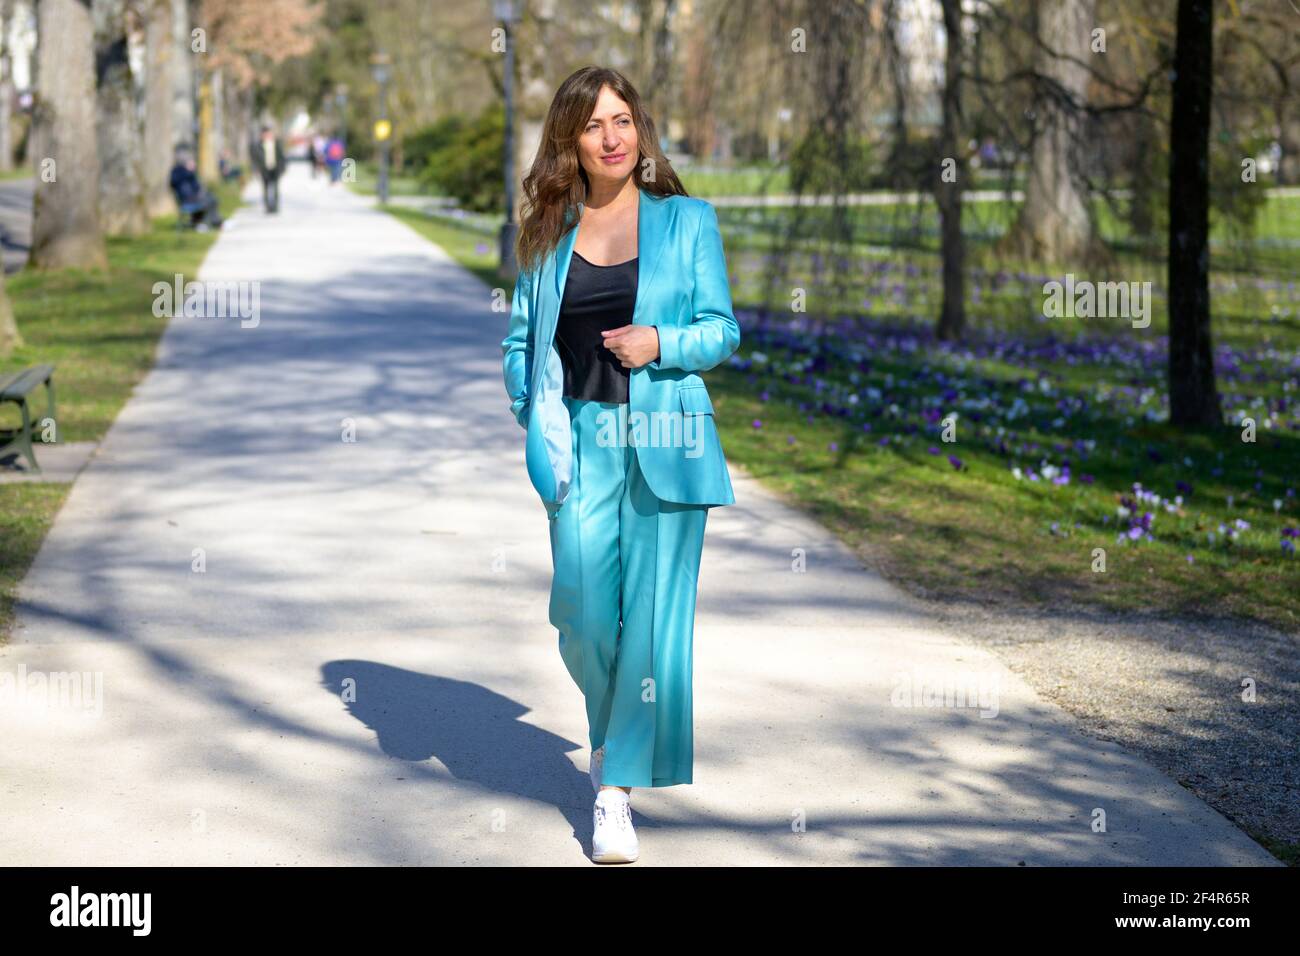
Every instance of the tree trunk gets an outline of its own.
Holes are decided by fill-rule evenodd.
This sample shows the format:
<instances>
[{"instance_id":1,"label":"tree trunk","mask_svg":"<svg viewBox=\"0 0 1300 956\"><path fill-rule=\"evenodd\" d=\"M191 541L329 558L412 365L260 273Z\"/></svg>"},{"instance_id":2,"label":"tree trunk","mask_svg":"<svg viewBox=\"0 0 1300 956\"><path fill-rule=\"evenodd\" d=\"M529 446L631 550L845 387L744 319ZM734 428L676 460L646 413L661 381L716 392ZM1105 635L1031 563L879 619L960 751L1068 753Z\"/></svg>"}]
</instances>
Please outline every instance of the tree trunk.
<instances>
[{"instance_id":1,"label":"tree trunk","mask_svg":"<svg viewBox=\"0 0 1300 956\"><path fill-rule=\"evenodd\" d=\"M1279 99L1275 110L1278 118L1279 138L1281 154L1276 180L1278 185L1300 185L1300 110L1289 90Z\"/></svg>"},{"instance_id":2,"label":"tree trunk","mask_svg":"<svg viewBox=\"0 0 1300 956\"><path fill-rule=\"evenodd\" d=\"M1134 238L1146 248L1156 239L1155 205L1159 200L1159 175L1146 158L1158 150L1159 131L1153 122L1144 115L1135 115L1128 120L1131 124L1132 175L1130 186L1132 197L1128 204L1128 224ZM1157 251L1152 249L1152 257L1156 259Z\"/></svg>"},{"instance_id":3,"label":"tree trunk","mask_svg":"<svg viewBox=\"0 0 1300 956\"><path fill-rule=\"evenodd\" d=\"M0 172L10 172L14 167L14 145L12 137L12 106L14 91L12 76L12 60L8 43L9 32L13 24L14 0L3 0L0 4Z\"/></svg>"},{"instance_id":4,"label":"tree trunk","mask_svg":"<svg viewBox=\"0 0 1300 956\"><path fill-rule=\"evenodd\" d=\"M912 188L910 184L905 185L915 164L909 161L907 118L908 75L906 65L902 56L899 41L900 21L898 0L886 0L882 38L891 86L892 105L891 140L887 169L893 186L897 189Z\"/></svg>"},{"instance_id":5,"label":"tree trunk","mask_svg":"<svg viewBox=\"0 0 1300 956\"><path fill-rule=\"evenodd\" d=\"M12 69L8 39L13 20L14 0L1 0L0 5L0 171L7 172L13 169L13 152L11 107L13 94ZM23 344L5 287L3 261L0 261L0 358L8 357L14 350Z\"/></svg>"},{"instance_id":6,"label":"tree trunk","mask_svg":"<svg viewBox=\"0 0 1300 956\"><path fill-rule=\"evenodd\" d=\"M247 141L251 135L247 118L246 106L252 90L243 89L228 80L225 84L225 101L222 113L223 117L222 148L229 163L233 165L248 165L245 158Z\"/></svg>"},{"instance_id":7,"label":"tree trunk","mask_svg":"<svg viewBox=\"0 0 1300 956\"><path fill-rule=\"evenodd\" d=\"M194 100L196 95L194 70L196 54L191 51L191 22L188 0L170 0L172 7L174 55L172 63L172 131L174 146L186 146L192 151L196 148L195 111Z\"/></svg>"},{"instance_id":8,"label":"tree trunk","mask_svg":"<svg viewBox=\"0 0 1300 956\"><path fill-rule=\"evenodd\" d=\"M211 88L211 104L212 114L211 121L202 131L211 137L209 152L211 159L211 169L203 172L207 179L214 180L219 177L219 159L225 147L225 131L224 126L226 87L224 71L220 69L210 72Z\"/></svg>"},{"instance_id":9,"label":"tree trunk","mask_svg":"<svg viewBox=\"0 0 1300 956\"><path fill-rule=\"evenodd\" d=\"M38 31L36 92L31 136L33 157L37 170L33 207L31 265L36 268L105 268L107 263L99 216L99 164L96 134L95 58L90 0L37 0Z\"/></svg>"},{"instance_id":10,"label":"tree trunk","mask_svg":"<svg viewBox=\"0 0 1300 956\"><path fill-rule=\"evenodd\" d=\"M169 185L169 176L174 157L173 118L174 64L176 57L173 35L173 13L172 0L142 0L142 11L145 22L145 43L146 51L144 109L144 170L147 211L152 218L174 212L175 206Z\"/></svg>"},{"instance_id":11,"label":"tree trunk","mask_svg":"<svg viewBox=\"0 0 1300 956\"><path fill-rule=\"evenodd\" d=\"M950 340L960 338L964 329L964 242L961 231L962 197L966 168L962 151L960 123L960 96L963 42L961 0L943 0L943 13L946 36L945 76L942 97L942 127L939 158L942 165L932 173L936 176L936 200L941 220L943 300L937 330L938 338ZM950 159L956 166L947 173L943 164Z\"/></svg>"},{"instance_id":12,"label":"tree trunk","mask_svg":"<svg viewBox=\"0 0 1300 956\"><path fill-rule=\"evenodd\" d=\"M218 178L215 128L216 118L216 110L214 104L220 85L217 79L220 73L204 70L199 75L198 98L198 140L197 173L201 180L211 182Z\"/></svg>"},{"instance_id":13,"label":"tree trunk","mask_svg":"<svg viewBox=\"0 0 1300 956\"><path fill-rule=\"evenodd\" d=\"M1210 310L1208 225L1209 203L1209 137L1211 118L1212 43L1212 0L1178 0L1170 142L1168 281L1170 422L1180 426L1221 426L1221 409L1214 376Z\"/></svg>"},{"instance_id":14,"label":"tree trunk","mask_svg":"<svg viewBox=\"0 0 1300 956\"><path fill-rule=\"evenodd\" d=\"M23 344L13 313L12 306L6 292L4 278L4 271L0 267L0 358L7 358L14 350Z\"/></svg>"},{"instance_id":15,"label":"tree trunk","mask_svg":"<svg viewBox=\"0 0 1300 956\"><path fill-rule=\"evenodd\" d=\"M240 103L240 121L238 133L233 145L237 164L247 172L251 165L251 158L249 150L253 127L254 93L252 89L247 89L242 92Z\"/></svg>"},{"instance_id":16,"label":"tree trunk","mask_svg":"<svg viewBox=\"0 0 1300 956\"><path fill-rule=\"evenodd\" d=\"M232 148L235 137L234 132L238 123L238 100L239 92L234 83L226 83L223 87L223 100L220 113L221 123L221 135L222 149L218 156L218 160L225 155L229 162L235 162Z\"/></svg>"},{"instance_id":17,"label":"tree trunk","mask_svg":"<svg viewBox=\"0 0 1300 956\"><path fill-rule=\"evenodd\" d=\"M96 125L100 165L100 214L103 231L110 236L138 236L148 231L149 221L146 209L142 151L143 135L136 106L135 83L128 54L125 0L94 0L97 83Z\"/></svg>"},{"instance_id":18,"label":"tree trunk","mask_svg":"<svg viewBox=\"0 0 1300 956\"><path fill-rule=\"evenodd\" d=\"M670 83L672 76L672 22L676 0L638 0L639 40L642 63L641 75L646 79L640 86L644 107L656 123L661 139L668 134L669 111L671 104Z\"/></svg>"},{"instance_id":19,"label":"tree trunk","mask_svg":"<svg viewBox=\"0 0 1300 956\"><path fill-rule=\"evenodd\" d=\"M1035 127L1023 206L1002 250L1036 261L1052 264L1087 261L1100 254L1086 186L1077 164L1081 149L1082 105L1087 101L1091 32L1096 25L1096 0L1045 0L1039 5L1038 50L1035 60L1037 79Z\"/></svg>"}]
</instances>

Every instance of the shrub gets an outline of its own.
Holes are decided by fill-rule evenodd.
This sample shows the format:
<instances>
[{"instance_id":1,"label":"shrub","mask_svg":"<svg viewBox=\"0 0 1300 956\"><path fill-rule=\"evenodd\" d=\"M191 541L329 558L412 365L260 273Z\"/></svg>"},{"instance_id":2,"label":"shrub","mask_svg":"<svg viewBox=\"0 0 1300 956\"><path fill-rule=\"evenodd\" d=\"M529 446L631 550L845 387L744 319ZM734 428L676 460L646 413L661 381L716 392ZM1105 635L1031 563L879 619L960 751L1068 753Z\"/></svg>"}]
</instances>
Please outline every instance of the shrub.
<instances>
[{"instance_id":1,"label":"shrub","mask_svg":"<svg viewBox=\"0 0 1300 956\"><path fill-rule=\"evenodd\" d=\"M494 105L472 121L461 121L442 130L436 148L429 153L420 176L423 182L439 193L455 198L464 209L480 212L504 212L503 165L504 135L504 108Z\"/></svg>"}]
</instances>

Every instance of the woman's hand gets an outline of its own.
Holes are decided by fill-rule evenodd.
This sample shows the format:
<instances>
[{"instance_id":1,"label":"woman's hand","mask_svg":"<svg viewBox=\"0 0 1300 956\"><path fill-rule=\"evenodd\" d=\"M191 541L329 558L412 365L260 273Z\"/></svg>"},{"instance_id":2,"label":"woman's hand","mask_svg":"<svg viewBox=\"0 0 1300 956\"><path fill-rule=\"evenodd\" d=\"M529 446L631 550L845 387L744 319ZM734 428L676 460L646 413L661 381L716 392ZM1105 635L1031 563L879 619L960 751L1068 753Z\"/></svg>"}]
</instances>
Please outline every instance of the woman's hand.
<instances>
[{"instance_id":1,"label":"woman's hand","mask_svg":"<svg viewBox=\"0 0 1300 956\"><path fill-rule=\"evenodd\" d=\"M657 330L654 326L638 325L633 324L610 330L602 330L605 347L609 348L620 360L624 367L637 368L657 359L659 355L659 338Z\"/></svg>"}]
</instances>

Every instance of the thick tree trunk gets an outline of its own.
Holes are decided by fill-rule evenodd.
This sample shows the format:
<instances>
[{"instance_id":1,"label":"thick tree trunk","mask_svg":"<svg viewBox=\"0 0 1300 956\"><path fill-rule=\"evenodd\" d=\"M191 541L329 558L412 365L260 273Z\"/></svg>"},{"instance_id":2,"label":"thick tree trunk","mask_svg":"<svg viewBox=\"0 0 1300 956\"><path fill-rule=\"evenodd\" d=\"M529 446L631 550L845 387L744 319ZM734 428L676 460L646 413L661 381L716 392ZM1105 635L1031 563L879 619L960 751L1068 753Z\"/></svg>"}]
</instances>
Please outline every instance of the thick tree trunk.
<instances>
[{"instance_id":1,"label":"thick tree trunk","mask_svg":"<svg viewBox=\"0 0 1300 956\"><path fill-rule=\"evenodd\" d=\"M941 237L943 300L937 329L938 338L958 339L964 331L964 242L961 231L962 195L966 171L961 140L960 96L963 42L961 0L943 0L943 13L946 36L945 78L942 99L943 112L939 168L932 171L936 178L935 196L941 220Z\"/></svg>"},{"instance_id":2,"label":"thick tree trunk","mask_svg":"<svg viewBox=\"0 0 1300 956\"><path fill-rule=\"evenodd\" d=\"M95 60L90 0L37 0L38 31L36 91L31 139L33 159L37 170L33 207L31 265L36 268L104 268L107 262L99 218L99 163L96 136Z\"/></svg>"},{"instance_id":3,"label":"thick tree trunk","mask_svg":"<svg viewBox=\"0 0 1300 956\"><path fill-rule=\"evenodd\" d=\"M136 106L135 84L128 54L125 0L94 0L97 83L97 132L100 166L100 212L102 229L109 236L138 236L148 231L149 221L146 209L142 151L143 135Z\"/></svg>"},{"instance_id":4,"label":"thick tree trunk","mask_svg":"<svg viewBox=\"0 0 1300 956\"><path fill-rule=\"evenodd\" d=\"M185 146L192 150L196 149L195 115L194 101L196 94L194 70L196 54L191 51L191 32L192 24L188 0L170 0L172 5L174 56L172 63L173 92L172 97L172 133L175 146Z\"/></svg>"},{"instance_id":5,"label":"thick tree trunk","mask_svg":"<svg viewBox=\"0 0 1300 956\"><path fill-rule=\"evenodd\" d=\"M152 218L176 211L168 180L174 156L173 119L174 63L177 55L174 48L172 0L142 0L142 11L144 15L146 59L145 65L144 170L147 211Z\"/></svg>"},{"instance_id":6,"label":"thick tree trunk","mask_svg":"<svg viewBox=\"0 0 1300 956\"><path fill-rule=\"evenodd\" d=\"M1209 205L1209 135L1211 118L1212 43L1212 0L1178 0L1170 143L1168 280L1170 421L1179 426L1221 426L1222 418L1214 374L1210 308L1208 223Z\"/></svg>"},{"instance_id":7,"label":"thick tree trunk","mask_svg":"<svg viewBox=\"0 0 1300 956\"><path fill-rule=\"evenodd\" d=\"M1080 131L1083 118L1080 106L1087 101L1091 32L1096 26L1096 0L1044 0L1039 7L1038 35L1040 43L1034 64L1038 80L1035 126L1024 203L1002 249L1035 261L1057 264L1086 262L1100 253L1086 187L1077 165L1081 152Z\"/></svg>"}]
</instances>

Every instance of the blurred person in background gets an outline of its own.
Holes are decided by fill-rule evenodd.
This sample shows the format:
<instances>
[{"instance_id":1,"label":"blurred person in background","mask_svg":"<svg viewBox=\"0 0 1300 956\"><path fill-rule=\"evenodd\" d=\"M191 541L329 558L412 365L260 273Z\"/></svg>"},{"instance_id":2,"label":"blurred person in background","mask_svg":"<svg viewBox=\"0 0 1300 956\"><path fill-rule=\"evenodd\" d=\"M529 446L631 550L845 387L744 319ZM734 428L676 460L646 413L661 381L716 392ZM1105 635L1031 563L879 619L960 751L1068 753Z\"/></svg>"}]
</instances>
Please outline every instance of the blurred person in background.
<instances>
[{"instance_id":1,"label":"blurred person in background","mask_svg":"<svg viewBox=\"0 0 1300 956\"><path fill-rule=\"evenodd\" d=\"M345 157L345 147L342 141L338 136L334 136L328 142L325 148L325 161L329 170L332 184L337 184L341 178L342 165Z\"/></svg>"},{"instance_id":2,"label":"blurred person in background","mask_svg":"<svg viewBox=\"0 0 1300 956\"><path fill-rule=\"evenodd\" d=\"M279 191L278 182L284 171L286 162L282 143L270 126L263 126L259 140L250 150L254 167L262 178L265 212L272 213L278 212Z\"/></svg>"},{"instance_id":3,"label":"blurred person in background","mask_svg":"<svg viewBox=\"0 0 1300 956\"><path fill-rule=\"evenodd\" d=\"M311 138L311 157L313 165L313 178L326 171L326 149L328 144L325 136L315 132Z\"/></svg>"},{"instance_id":4,"label":"blurred person in background","mask_svg":"<svg viewBox=\"0 0 1300 956\"><path fill-rule=\"evenodd\" d=\"M222 224L218 201L214 195L203 187L197 175L195 157L186 147L176 149L175 162L169 175L169 185L182 215L187 215L198 231L205 231L209 228L220 228Z\"/></svg>"}]
</instances>

